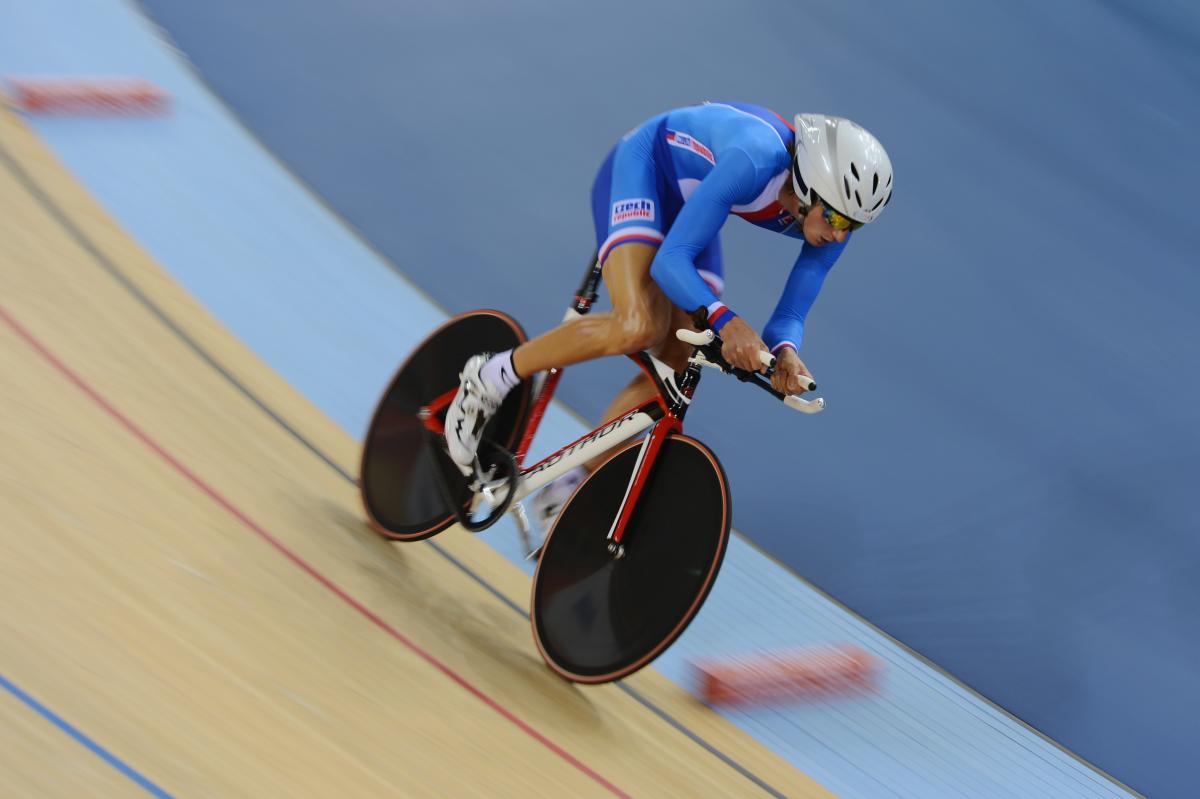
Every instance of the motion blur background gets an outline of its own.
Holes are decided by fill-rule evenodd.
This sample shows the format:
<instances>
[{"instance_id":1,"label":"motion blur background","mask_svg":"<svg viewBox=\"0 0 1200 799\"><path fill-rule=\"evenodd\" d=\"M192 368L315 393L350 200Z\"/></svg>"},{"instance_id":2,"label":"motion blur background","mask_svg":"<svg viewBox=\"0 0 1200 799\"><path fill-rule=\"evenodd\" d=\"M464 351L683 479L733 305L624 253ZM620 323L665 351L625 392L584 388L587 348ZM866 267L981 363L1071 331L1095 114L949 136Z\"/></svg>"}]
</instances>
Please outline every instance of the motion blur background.
<instances>
[{"instance_id":1,"label":"motion blur background","mask_svg":"<svg viewBox=\"0 0 1200 799\"><path fill-rule=\"evenodd\" d=\"M715 448L731 476L737 527L775 558L1015 715L1147 795L1194 795L1187 766L1200 730L1200 689L1193 678L1200 655L1200 514L1192 498L1200 463L1196 244L1190 201L1200 168L1191 146L1200 112L1200 11L1183 1L917 2L768 5L763 2L666 4L451 0L422 5L388 0L143 1L143 6L261 141L393 263L450 313L487 305L511 312L533 333L560 319L594 246L587 196L596 168L621 133L660 110L705 100L755 101L788 116L801 110L851 116L886 142L897 172L893 210L854 239L812 311L803 352L831 406L827 413L806 421L711 379L688 429ZM794 242L732 221L724 231L729 303L753 322L766 320L794 257ZM559 396L592 420L629 376L629 366L615 360L570 371ZM323 391L356 393L363 431L373 396L332 379L341 367L315 352L304 366ZM343 335L328 318L281 319L296 308L259 308L266 324L295 324ZM139 191L114 180L108 200ZM170 250L147 224L150 251ZM79 4L77 26L101 5ZM61 41L47 25L45 54ZM227 229L227 248L245 230Z\"/></svg>"},{"instance_id":2,"label":"motion blur background","mask_svg":"<svg viewBox=\"0 0 1200 799\"><path fill-rule=\"evenodd\" d=\"M1152 795L1187 795L1185 771L1199 732L1200 511L1194 500L1200 467L1198 227L1191 218L1200 165L1193 146L1200 116L1200 11L1182 0L777 3L698 0L688 3L445 0L435 3L296 0L145 0L145 7L259 138L368 239L451 313L481 306L507 309L535 334L559 320L594 245L587 196L598 162L622 133L658 111L713 98L761 103L785 115L809 110L852 117L882 138L897 169L895 200L881 222L858 235L831 275L811 316L803 352L831 406L816 424L796 424L785 409L746 407L738 388L711 380L690 428L720 454L732 479L737 526L774 557L997 703L1129 784ZM794 243L733 221L724 231L729 303L752 321L765 322L794 256ZM593 420L630 370L616 361L574 370L559 395Z\"/></svg>"}]
</instances>

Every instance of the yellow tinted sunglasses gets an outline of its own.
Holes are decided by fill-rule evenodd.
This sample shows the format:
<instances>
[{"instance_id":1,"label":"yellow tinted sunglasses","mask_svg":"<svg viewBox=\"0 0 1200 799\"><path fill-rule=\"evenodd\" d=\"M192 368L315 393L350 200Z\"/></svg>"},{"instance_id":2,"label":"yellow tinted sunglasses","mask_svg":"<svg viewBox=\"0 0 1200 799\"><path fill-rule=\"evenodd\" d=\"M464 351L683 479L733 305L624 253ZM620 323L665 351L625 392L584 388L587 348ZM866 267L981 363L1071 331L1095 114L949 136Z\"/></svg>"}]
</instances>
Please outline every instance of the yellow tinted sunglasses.
<instances>
[{"instance_id":1,"label":"yellow tinted sunglasses","mask_svg":"<svg viewBox=\"0 0 1200 799\"><path fill-rule=\"evenodd\" d=\"M863 223L851 219L843 215L822 201L824 208L824 218L834 230L843 231L854 231L861 227Z\"/></svg>"}]
</instances>

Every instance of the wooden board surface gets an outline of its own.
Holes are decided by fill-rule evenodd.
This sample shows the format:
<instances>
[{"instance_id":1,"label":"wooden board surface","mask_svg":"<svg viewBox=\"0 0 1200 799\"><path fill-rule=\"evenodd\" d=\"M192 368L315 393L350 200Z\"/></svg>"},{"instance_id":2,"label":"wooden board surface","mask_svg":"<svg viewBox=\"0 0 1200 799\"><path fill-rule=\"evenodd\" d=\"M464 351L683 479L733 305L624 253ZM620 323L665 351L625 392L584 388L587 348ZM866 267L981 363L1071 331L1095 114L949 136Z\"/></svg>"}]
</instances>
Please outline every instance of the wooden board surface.
<instances>
[{"instance_id":1,"label":"wooden board surface","mask_svg":"<svg viewBox=\"0 0 1200 799\"><path fill-rule=\"evenodd\" d=\"M481 542L453 529L427 545L382 542L366 528L353 483L359 446L225 332L104 214L15 116L0 111L0 520L0 673L172 796L767 796L828 796L813 782L650 669L618 686L583 688L556 679L537 655L523 611L527 606L529 579ZM0 692L0 794L18 796L128 796L146 790L8 692Z\"/></svg>"}]
</instances>

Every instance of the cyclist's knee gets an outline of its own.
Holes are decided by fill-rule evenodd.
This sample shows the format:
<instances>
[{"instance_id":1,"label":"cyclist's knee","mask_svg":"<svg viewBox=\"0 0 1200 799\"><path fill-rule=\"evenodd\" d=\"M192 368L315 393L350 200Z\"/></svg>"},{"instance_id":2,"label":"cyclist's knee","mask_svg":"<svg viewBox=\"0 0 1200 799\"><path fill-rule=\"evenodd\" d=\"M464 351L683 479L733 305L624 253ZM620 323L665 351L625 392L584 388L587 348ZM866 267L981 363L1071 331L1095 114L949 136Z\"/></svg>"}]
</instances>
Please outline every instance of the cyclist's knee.
<instances>
[{"instance_id":1,"label":"cyclist's knee","mask_svg":"<svg viewBox=\"0 0 1200 799\"><path fill-rule=\"evenodd\" d=\"M614 315L614 329L611 343L615 354L629 354L657 347L664 339L666 332L666 324L650 315L634 314Z\"/></svg>"}]
</instances>

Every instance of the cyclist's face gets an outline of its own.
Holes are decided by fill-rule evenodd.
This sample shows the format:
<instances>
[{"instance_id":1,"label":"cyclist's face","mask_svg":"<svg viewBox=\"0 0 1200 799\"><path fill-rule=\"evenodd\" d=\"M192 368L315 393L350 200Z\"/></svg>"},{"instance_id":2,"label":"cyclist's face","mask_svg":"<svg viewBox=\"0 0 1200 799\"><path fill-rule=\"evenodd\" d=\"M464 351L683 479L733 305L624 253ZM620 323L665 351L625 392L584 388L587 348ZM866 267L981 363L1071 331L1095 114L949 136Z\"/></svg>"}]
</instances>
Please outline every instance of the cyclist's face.
<instances>
[{"instance_id":1,"label":"cyclist's face","mask_svg":"<svg viewBox=\"0 0 1200 799\"><path fill-rule=\"evenodd\" d=\"M849 231L834 229L824 217L824 206L820 202L811 207L800 222L802 231L805 238L811 245L820 247L832 242L840 242L845 241ZM781 204L797 218L800 214L801 204L799 199L791 188L790 182L786 182L779 192L778 199Z\"/></svg>"},{"instance_id":2,"label":"cyclist's face","mask_svg":"<svg viewBox=\"0 0 1200 799\"><path fill-rule=\"evenodd\" d=\"M802 228L805 239L814 246L820 247L832 242L844 242L849 232L848 230L835 230L825 218L824 207L821 203L817 203L809 209L802 222Z\"/></svg>"}]
</instances>

